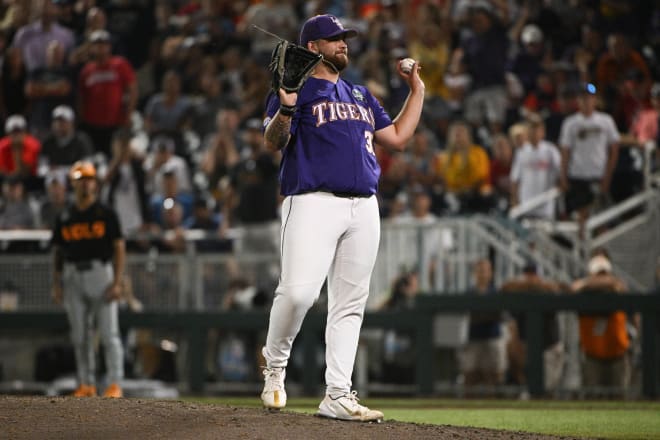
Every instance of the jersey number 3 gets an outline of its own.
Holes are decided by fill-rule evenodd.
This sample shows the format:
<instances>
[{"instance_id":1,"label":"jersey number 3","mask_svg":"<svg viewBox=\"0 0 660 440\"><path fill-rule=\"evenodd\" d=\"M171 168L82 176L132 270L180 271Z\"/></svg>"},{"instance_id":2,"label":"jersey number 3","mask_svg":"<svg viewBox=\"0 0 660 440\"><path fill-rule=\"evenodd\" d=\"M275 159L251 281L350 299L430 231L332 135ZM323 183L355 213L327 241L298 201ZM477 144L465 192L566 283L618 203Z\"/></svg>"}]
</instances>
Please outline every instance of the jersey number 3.
<instances>
[{"instance_id":1,"label":"jersey number 3","mask_svg":"<svg viewBox=\"0 0 660 440\"><path fill-rule=\"evenodd\" d=\"M373 133L369 131L365 131L364 133L365 137L365 146L369 153L373 155L375 155L373 144Z\"/></svg>"}]
</instances>

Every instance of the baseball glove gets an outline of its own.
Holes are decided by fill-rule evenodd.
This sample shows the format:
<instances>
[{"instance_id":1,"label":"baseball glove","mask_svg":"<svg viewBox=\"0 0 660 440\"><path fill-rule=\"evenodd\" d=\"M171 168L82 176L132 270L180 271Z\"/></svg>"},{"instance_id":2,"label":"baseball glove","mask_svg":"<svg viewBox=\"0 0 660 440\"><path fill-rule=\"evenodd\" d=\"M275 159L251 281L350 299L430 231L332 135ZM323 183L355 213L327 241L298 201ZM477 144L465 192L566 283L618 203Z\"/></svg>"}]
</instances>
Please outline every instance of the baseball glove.
<instances>
[{"instance_id":1,"label":"baseball glove","mask_svg":"<svg viewBox=\"0 0 660 440\"><path fill-rule=\"evenodd\" d=\"M281 87L288 93L298 92L311 73L314 68L322 59L322 55L312 52L301 46L289 42L285 40L281 40L272 52L269 70L272 74L272 88L276 95Z\"/></svg>"}]
</instances>

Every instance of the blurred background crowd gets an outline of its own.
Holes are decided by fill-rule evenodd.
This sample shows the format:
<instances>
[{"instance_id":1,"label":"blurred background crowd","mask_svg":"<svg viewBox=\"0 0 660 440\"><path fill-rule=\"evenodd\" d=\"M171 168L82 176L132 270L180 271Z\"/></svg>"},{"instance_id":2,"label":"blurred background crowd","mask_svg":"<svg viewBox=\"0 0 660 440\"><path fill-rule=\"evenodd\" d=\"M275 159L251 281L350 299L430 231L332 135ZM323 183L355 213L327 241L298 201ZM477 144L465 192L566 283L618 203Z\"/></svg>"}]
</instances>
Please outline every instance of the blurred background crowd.
<instances>
[{"instance_id":1,"label":"blurred background crowd","mask_svg":"<svg viewBox=\"0 0 660 440\"><path fill-rule=\"evenodd\" d=\"M131 251L181 252L186 248L185 229L206 230L217 239L198 243L198 250L233 251L232 227L251 226L241 244L253 252L276 251L280 198L278 186L279 154L264 150L262 131L264 103L270 88L269 59L277 40L251 26L256 25L293 42L305 18L320 13L332 13L361 34L348 42L351 62L343 78L367 86L392 116L397 114L409 91L396 73L396 63L405 56L418 60L427 91L422 120L405 153L376 149L382 172L379 191L381 215L395 224L428 225L441 216L481 213L505 214L516 205L555 187L575 190L567 200L550 201L529 212L527 216L549 220L580 218L580 209L597 199L601 208L630 196L644 187L644 165L656 170L660 94L660 1L612 0L253 0L3 0L0 5L0 126L5 131L0 139L0 229L49 229L69 198L67 171L76 160L90 159L98 166L103 200L116 208ZM471 316L467 346L456 356L465 384L524 383L524 325L517 316ZM532 262L519 278L495 287L488 259L474 263L475 293L524 290L533 286L545 292L587 291L590 283L618 292L626 289L612 275L609 263L592 263L582 284L558 286L553 281L540 279ZM389 332L382 347L386 362L376 376L402 378L412 373L410 338ZM252 281L237 277L230 279L221 309L240 309L267 305L270 288L257 290ZM395 310L409 306L429 275L420 267L403 273L392 284L391 297L378 307ZM548 316L545 341L546 372L561 371L564 353L554 316ZM233 362L249 344L232 337L215 357L223 357L225 379L245 379L246 364ZM571 130L567 120L596 111L603 123L595 128ZM614 385L629 364L621 361L609 369ZM618 336L635 329L636 319L625 319ZM26 251L25 243L3 244L3 251ZM278 270L266 264L260 270L276 280ZM553 389L559 379L549 373L547 387ZM141 238L150 233L162 237L156 242ZM633 345L627 339L620 349L628 352ZM452 237L437 237L437 247ZM611 176L602 164L612 162Z\"/></svg>"},{"instance_id":2,"label":"blurred background crowd","mask_svg":"<svg viewBox=\"0 0 660 440\"><path fill-rule=\"evenodd\" d=\"M263 224L278 220L278 154L264 151L261 132L264 103L271 84L267 66L276 39L251 27L257 25L294 42L303 19L317 13L334 13L349 27L360 29L360 36L350 41L351 63L343 78L366 85L391 114L396 114L408 92L396 73L395 62L408 55L419 61L427 88L423 120L405 153L397 154L378 149L382 173L379 194L383 217L399 219L481 212L504 212L529 197L561 184L560 150L570 139L560 139L563 120L579 110L582 94L593 98L593 107L612 117L616 127L607 142L621 145L607 196L616 202L641 189L643 145L657 139L660 86L652 86L660 77L660 9L657 1L631 2L620 0L382 0L378 1L68 0L5 0L0 7L0 52L2 59L0 106L5 132L0 142L0 173L3 183L0 229L48 228L66 198L65 168L80 158L92 158L101 171L104 199L119 210L124 233L185 228L214 229L223 234L234 225ZM552 219L570 217L572 205L559 204L532 212L534 216ZM543 159L516 162L516 156L527 144L548 149ZM181 244L174 241L165 246L175 250Z\"/></svg>"}]
</instances>

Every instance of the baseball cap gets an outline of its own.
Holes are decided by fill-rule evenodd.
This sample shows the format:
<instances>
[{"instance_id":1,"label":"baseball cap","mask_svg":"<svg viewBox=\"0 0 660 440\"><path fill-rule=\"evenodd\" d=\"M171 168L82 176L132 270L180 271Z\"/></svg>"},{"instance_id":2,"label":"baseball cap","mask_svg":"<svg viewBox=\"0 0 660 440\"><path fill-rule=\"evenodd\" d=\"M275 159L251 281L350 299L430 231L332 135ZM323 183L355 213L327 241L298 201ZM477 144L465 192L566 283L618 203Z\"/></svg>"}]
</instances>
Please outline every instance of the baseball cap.
<instances>
[{"instance_id":1,"label":"baseball cap","mask_svg":"<svg viewBox=\"0 0 660 440\"><path fill-rule=\"evenodd\" d=\"M74 120L75 116L73 111L71 107L65 105L61 105L54 108L52 115L52 119L56 119L60 118L70 122Z\"/></svg>"},{"instance_id":2,"label":"baseball cap","mask_svg":"<svg viewBox=\"0 0 660 440\"><path fill-rule=\"evenodd\" d=\"M69 176L72 180L76 180L84 178L92 178L96 177L96 171L95 167L91 162L85 161L78 161L73 164L69 172Z\"/></svg>"},{"instance_id":3,"label":"baseball cap","mask_svg":"<svg viewBox=\"0 0 660 440\"><path fill-rule=\"evenodd\" d=\"M323 15L317 15L310 18L303 24L299 41L301 46L306 46L309 41L314 41L320 39L330 39L341 35L345 38L352 38L358 35L357 30L344 28L338 18L330 14L325 14Z\"/></svg>"},{"instance_id":4,"label":"baseball cap","mask_svg":"<svg viewBox=\"0 0 660 440\"><path fill-rule=\"evenodd\" d=\"M528 24L522 29L521 36L521 41L525 44L541 43L543 40L543 33L537 25L533 24Z\"/></svg>"},{"instance_id":5,"label":"baseball cap","mask_svg":"<svg viewBox=\"0 0 660 440\"><path fill-rule=\"evenodd\" d=\"M8 117L5 123L5 132L10 133L16 131L22 131L26 129L27 125L25 118L21 115L13 115Z\"/></svg>"},{"instance_id":6,"label":"baseball cap","mask_svg":"<svg viewBox=\"0 0 660 440\"><path fill-rule=\"evenodd\" d=\"M102 29L94 31L90 34L89 38L89 42L93 43L100 42L110 42L111 39L108 31Z\"/></svg>"},{"instance_id":7,"label":"baseball cap","mask_svg":"<svg viewBox=\"0 0 660 440\"><path fill-rule=\"evenodd\" d=\"M589 260L588 266L588 270L589 274L596 274L604 272L608 273L612 271L612 267L610 261L605 256L601 255L596 255Z\"/></svg>"}]
</instances>

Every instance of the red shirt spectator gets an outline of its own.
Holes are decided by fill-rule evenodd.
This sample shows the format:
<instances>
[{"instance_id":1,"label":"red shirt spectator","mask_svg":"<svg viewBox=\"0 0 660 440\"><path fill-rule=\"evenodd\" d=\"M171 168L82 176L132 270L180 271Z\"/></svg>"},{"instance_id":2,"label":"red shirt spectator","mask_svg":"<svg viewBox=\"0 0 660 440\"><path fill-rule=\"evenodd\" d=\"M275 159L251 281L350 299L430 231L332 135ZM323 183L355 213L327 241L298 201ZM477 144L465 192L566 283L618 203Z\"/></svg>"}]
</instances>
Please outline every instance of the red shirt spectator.
<instances>
[{"instance_id":1,"label":"red shirt spectator","mask_svg":"<svg viewBox=\"0 0 660 440\"><path fill-rule=\"evenodd\" d=\"M103 153L107 158L111 158L111 140L115 130L129 123L130 117L136 106L138 91L134 69L125 58L112 55L109 32L102 30L98 30L91 33L89 39L94 60L85 64L79 76L78 83L79 95L78 100L80 118L82 122L82 128L91 138L96 151Z\"/></svg>"},{"instance_id":2,"label":"red shirt spectator","mask_svg":"<svg viewBox=\"0 0 660 440\"><path fill-rule=\"evenodd\" d=\"M135 83L135 74L133 68L125 58L118 56L113 56L104 62L91 61L86 64L81 72L79 79L79 88L81 99L82 120L86 123L98 126L119 126L125 123L128 117L123 98L127 89Z\"/></svg>"},{"instance_id":3,"label":"red shirt spectator","mask_svg":"<svg viewBox=\"0 0 660 440\"><path fill-rule=\"evenodd\" d=\"M0 138L0 174L5 175L13 175L23 177L36 175L39 154L41 149L41 145L38 139L26 133L26 121L21 115L14 115L7 118L5 125L5 132L9 134L4 137Z\"/></svg>"}]
</instances>

